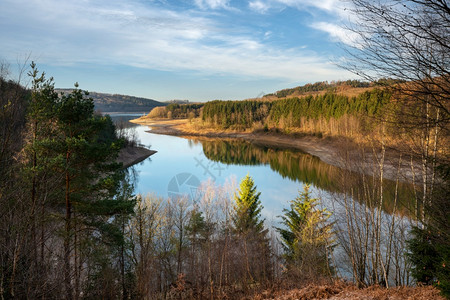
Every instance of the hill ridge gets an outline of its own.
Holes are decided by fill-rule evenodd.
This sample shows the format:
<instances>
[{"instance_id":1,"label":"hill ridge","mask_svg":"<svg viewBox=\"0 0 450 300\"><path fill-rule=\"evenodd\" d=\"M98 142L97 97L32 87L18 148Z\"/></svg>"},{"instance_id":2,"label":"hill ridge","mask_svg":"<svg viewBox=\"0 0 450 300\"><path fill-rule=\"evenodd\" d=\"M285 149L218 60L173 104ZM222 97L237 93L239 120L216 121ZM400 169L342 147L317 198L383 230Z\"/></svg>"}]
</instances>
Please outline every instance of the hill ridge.
<instances>
[{"instance_id":1,"label":"hill ridge","mask_svg":"<svg viewBox=\"0 0 450 300\"><path fill-rule=\"evenodd\" d=\"M148 113L154 108L160 106L165 106L168 104L156 100L147 98L127 95L106 93L91 91L93 92L89 92L89 96L94 100L95 110L102 112L144 112ZM63 88L59 88L54 91L65 93L69 93L74 89Z\"/></svg>"}]
</instances>

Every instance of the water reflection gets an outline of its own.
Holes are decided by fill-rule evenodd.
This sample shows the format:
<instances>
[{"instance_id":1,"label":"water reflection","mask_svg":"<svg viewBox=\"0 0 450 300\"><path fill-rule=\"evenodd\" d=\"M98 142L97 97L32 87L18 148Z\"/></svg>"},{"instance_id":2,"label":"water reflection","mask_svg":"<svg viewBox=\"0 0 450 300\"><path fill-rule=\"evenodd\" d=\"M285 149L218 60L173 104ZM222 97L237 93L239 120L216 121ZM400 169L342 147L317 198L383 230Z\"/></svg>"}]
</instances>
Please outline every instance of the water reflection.
<instances>
[{"instance_id":1,"label":"water reflection","mask_svg":"<svg viewBox=\"0 0 450 300\"><path fill-rule=\"evenodd\" d=\"M142 116L142 114L137 114L117 113L108 113L112 120L116 125L117 126L123 129L127 128L131 128L136 127L141 125L129 122L131 120L138 118Z\"/></svg>"},{"instance_id":2,"label":"water reflection","mask_svg":"<svg viewBox=\"0 0 450 300\"><path fill-rule=\"evenodd\" d=\"M202 182L211 179L222 185L230 176L239 180L248 173L253 177L264 197L264 206L276 216L298 193L303 183L311 183L314 187L315 193L322 191L340 198L345 193L365 204L369 201L376 201L380 189L376 186L377 180L369 176L363 176L359 173L347 171L325 163L316 157L295 149L289 149L278 147L269 147L235 139L209 139L205 138L187 139L171 136L157 135L146 132L148 127L134 124L127 121L141 116L137 114L111 114L112 120L128 126L128 130L133 131L142 143L159 152L155 155L135 166L136 172L140 178L136 180L136 192L145 194L154 192L161 196L168 196L168 185L175 175L186 172L194 174ZM384 180L383 187L383 209L387 212L393 212L396 191L398 196L397 201L402 208L402 214L411 215L414 210L412 185L400 182L397 191L395 182L388 180ZM209 168L202 168L203 164Z\"/></svg>"},{"instance_id":3,"label":"water reflection","mask_svg":"<svg viewBox=\"0 0 450 300\"><path fill-rule=\"evenodd\" d=\"M205 156L210 160L230 165L269 165L272 170L277 172L284 178L288 178L294 181L309 183L322 190L334 193L339 193L350 192L347 188L351 187L354 191L353 196L357 198L363 198L363 190L358 191L358 188L377 191L377 180L370 176L363 176L359 173L343 170L339 168L325 163L316 157L295 149L289 149L257 145L243 140L204 139L200 139L196 142L201 143ZM396 182L389 180L384 180L383 187L383 207L385 211L390 212L393 210L396 193L398 194L397 200L403 207L403 213L409 214L412 207L411 202L413 198L412 185L404 183L399 183L396 190Z\"/></svg>"}]
</instances>

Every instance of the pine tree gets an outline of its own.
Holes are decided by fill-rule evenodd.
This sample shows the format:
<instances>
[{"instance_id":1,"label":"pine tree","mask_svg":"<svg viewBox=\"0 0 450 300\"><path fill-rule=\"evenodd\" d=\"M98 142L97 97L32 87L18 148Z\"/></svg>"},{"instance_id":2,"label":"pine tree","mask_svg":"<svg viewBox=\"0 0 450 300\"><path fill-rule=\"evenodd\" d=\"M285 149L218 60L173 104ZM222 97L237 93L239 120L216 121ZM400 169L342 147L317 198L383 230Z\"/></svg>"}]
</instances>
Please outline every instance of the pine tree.
<instances>
[{"instance_id":1,"label":"pine tree","mask_svg":"<svg viewBox=\"0 0 450 300\"><path fill-rule=\"evenodd\" d=\"M123 296L127 293L124 277L125 270L124 259L126 251L123 241L123 228L128 216L132 213L134 201L125 179L121 165L115 162L119 150L123 143L115 134L115 127L110 118L95 115L93 101L84 93L77 89L67 95L58 96L54 89L53 80L45 77L32 62L29 74L32 81L32 89L29 94L25 131L15 133L21 137L14 168L17 172L16 181L11 187L15 189L14 197L8 197L8 204L17 207L12 210L8 207L8 215L19 212L14 218L1 218L2 225L7 220L15 220L8 226L13 234L0 240L5 244L15 243L9 252L15 255L2 256L1 278L8 290L0 290L2 296L20 298L55 298L65 294L66 298L78 298L82 295L88 298L107 298L105 285L110 284L109 295L119 295L117 278L121 278ZM119 255L121 260L121 276L117 263ZM0 186L0 197L5 194Z\"/></svg>"},{"instance_id":2,"label":"pine tree","mask_svg":"<svg viewBox=\"0 0 450 300\"><path fill-rule=\"evenodd\" d=\"M72 93L58 97L54 90L52 80L45 80L32 63L33 90L28 119L31 137L26 148L30 166L25 166L24 171L29 177L32 207L40 206L41 219L46 215L45 210L61 213L65 207L64 222L57 225L63 227L62 232L64 252L64 279L67 298L78 297L82 289L81 270L86 260L94 258L96 252L101 249L103 262L107 262L109 246L122 244L123 239L120 228L116 223L110 222L111 217L130 214L134 205L133 201L120 197L121 181L124 177L121 167L115 160L122 144L115 134L115 128L110 118L94 115L93 100L80 90L75 89ZM45 202L39 200L40 190L44 184L51 185L51 187L45 188ZM42 237L39 245L44 247ZM39 254L44 258L44 250ZM96 265L93 259L90 266ZM102 268L97 265L93 268ZM34 242L35 247L39 244Z\"/></svg>"},{"instance_id":3,"label":"pine tree","mask_svg":"<svg viewBox=\"0 0 450 300\"><path fill-rule=\"evenodd\" d=\"M32 80L32 88L26 117L27 121L27 128L26 132L27 140L23 153L25 162L22 166L21 178L29 191L29 199L31 230L31 255L33 262L29 265L36 269L32 272L36 277L33 281L37 284L44 285L41 281L45 280L45 240L44 236L45 228L44 223L48 217L45 211L49 202L53 201L52 193L47 192L51 189L51 183L56 180L51 171L52 162L46 150L49 141L55 133L55 129L53 125L55 118L55 107L57 102L58 96L54 89L53 78L46 79L44 72L40 73L35 64L31 62L31 70L28 74ZM35 285L34 290L38 289Z\"/></svg>"},{"instance_id":4,"label":"pine tree","mask_svg":"<svg viewBox=\"0 0 450 300\"><path fill-rule=\"evenodd\" d=\"M76 89L69 94L62 96L59 101L57 111L57 124L59 133L54 143L55 155L60 163L56 171L63 175L61 184L64 188L65 215L64 242L64 253L65 285L67 298L73 294L78 295L82 284L79 280L82 261L80 257L85 257L96 253L95 244L119 245L124 242L120 226L109 221L112 216L123 216L132 213L134 202L119 196L119 192L124 175L119 164L115 162L122 143L115 136L114 127L110 118L94 115L94 106L92 98L88 98L88 93L79 90L76 83ZM94 267L101 270L111 267L106 265L104 260ZM108 247L100 247L99 252L108 251ZM81 247L86 244L86 248Z\"/></svg>"}]
</instances>

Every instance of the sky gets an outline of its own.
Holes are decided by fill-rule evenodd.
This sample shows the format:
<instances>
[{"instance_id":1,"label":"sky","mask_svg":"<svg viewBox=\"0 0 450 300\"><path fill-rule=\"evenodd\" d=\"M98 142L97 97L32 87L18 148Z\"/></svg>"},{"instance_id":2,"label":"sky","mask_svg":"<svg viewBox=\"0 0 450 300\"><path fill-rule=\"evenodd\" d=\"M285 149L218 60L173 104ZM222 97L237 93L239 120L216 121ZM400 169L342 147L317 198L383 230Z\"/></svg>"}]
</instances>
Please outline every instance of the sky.
<instances>
[{"instance_id":1,"label":"sky","mask_svg":"<svg viewBox=\"0 0 450 300\"><path fill-rule=\"evenodd\" d=\"M83 90L144 97L162 101L177 99L196 101L239 99L253 98L282 89L320 81L345 80L356 77L338 66L345 58L343 46L353 44L352 36L341 28L350 17L342 0L175 0L0 0L0 42L0 61L9 64L13 71L25 62L35 61L39 69L54 78L56 88L71 88L77 81Z\"/></svg>"}]
</instances>

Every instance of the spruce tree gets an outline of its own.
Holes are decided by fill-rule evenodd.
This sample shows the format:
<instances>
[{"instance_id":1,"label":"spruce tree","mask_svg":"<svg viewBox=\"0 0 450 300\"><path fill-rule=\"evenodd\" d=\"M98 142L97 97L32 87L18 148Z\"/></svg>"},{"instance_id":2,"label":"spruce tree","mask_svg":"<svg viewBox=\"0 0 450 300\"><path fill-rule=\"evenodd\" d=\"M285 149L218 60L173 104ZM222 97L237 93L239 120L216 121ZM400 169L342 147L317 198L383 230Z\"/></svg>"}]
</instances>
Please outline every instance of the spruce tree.
<instances>
[{"instance_id":1,"label":"spruce tree","mask_svg":"<svg viewBox=\"0 0 450 300\"><path fill-rule=\"evenodd\" d=\"M235 231L240 234L246 234L252 231L256 233L261 233L264 229L264 220L262 219L260 214L263 208L259 199L261 193L256 191L256 187L252 178L248 175L241 181L238 193L234 195L235 201L233 220Z\"/></svg>"},{"instance_id":2,"label":"spruce tree","mask_svg":"<svg viewBox=\"0 0 450 300\"><path fill-rule=\"evenodd\" d=\"M234 211L232 216L233 226L233 230L235 233L235 240L240 251L236 260L245 262L241 267L240 271L244 286L257 282L263 282L271 279L272 275L271 260L271 251L269 241L267 237L268 230L264 228L264 220L261 216L261 212L263 208L259 199L261 192L257 192L255 184L251 177L248 174L241 182L238 192L234 196L235 200Z\"/></svg>"},{"instance_id":3,"label":"spruce tree","mask_svg":"<svg viewBox=\"0 0 450 300\"><path fill-rule=\"evenodd\" d=\"M443 296L450 298L450 216L448 206L448 196L450 192L450 167L447 163L440 167L441 175L443 180L436 188L434 192L432 205L425 207L426 213L429 217L429 222L422 227L422 223L412 227L411 233L411 237L408 241L408 250L407 254L411 265L411 275L418 283L426 285L434 285L439 288Z\"/></svg>"},{"instance_id":4,"label":"spruce tree","mask_svg":"<svg viewBox=\"0 0 450 300\"><path fill-rule=\"evenodd\" d=\"M303 192L291 202L290 209L284 209L281 223L286 227L277 229L281 236L281 240L285 251L285 257L288 269L294 272L294 276L303 273L312 276L325 276L331 274L328 260L330 250L332 249L333 239L332 225L329 221L331 214L326 208L321 209L317 208L319 200L310 196L309 185L305 185Z\"/></svg>"}]
</instances>

